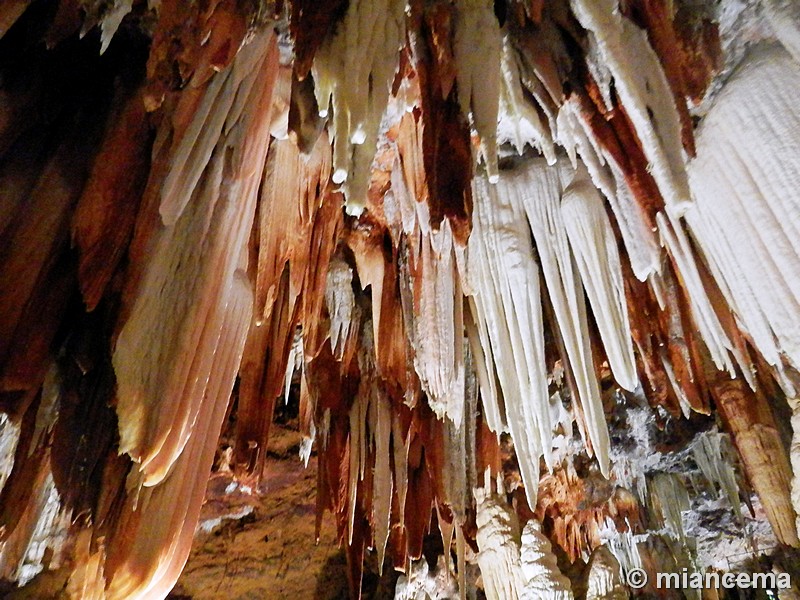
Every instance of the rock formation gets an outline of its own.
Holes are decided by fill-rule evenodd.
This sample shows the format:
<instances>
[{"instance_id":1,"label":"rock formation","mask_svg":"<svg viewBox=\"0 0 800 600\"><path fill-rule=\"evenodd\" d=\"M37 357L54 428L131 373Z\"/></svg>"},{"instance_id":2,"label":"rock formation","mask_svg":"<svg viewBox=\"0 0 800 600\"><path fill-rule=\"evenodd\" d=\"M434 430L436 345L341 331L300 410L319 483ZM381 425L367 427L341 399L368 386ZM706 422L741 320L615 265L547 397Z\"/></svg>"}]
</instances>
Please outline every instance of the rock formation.
<instances>
[{"instance_id":1,"label":"rock formation","mask_svg":"<svg viewBox=\"0 0 800 600\"><path fill-rule=\"evenodd\" d=\"M488 598L622 598L630 570L721 568L797 572L800 513L800 112L800 11L793 0L331 0L6 0L0 4L0 592L36 598L166 598L187 563L203 509L236 493L269 503L270 435L277 414L292 409L300 457L316 471L315 528L330 520L345 554L350 595L362 596L365 568L405 574L394 586L398 597L465 597L481 587Z\"/></svg>"}]
</instances>

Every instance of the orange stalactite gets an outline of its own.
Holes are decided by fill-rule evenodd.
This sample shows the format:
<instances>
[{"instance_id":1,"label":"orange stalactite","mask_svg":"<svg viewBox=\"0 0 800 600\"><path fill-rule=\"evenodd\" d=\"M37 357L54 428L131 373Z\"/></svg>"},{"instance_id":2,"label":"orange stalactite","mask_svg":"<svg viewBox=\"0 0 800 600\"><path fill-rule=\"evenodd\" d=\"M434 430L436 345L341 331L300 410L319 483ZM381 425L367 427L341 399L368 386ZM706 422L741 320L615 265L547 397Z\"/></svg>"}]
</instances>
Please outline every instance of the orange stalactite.
<instances>
[{"instance_id":1,"label":"orange stalactite","mask_svg":"<svg viewBox=\"0 0 800 600\"><path fill-rule=\"evenodd\" d=\"M763 392L751 390L742 379L732 379L722 372L710 378L710 389L720 414L730 432L748 478L763 505L773 529L781 542L789 546L798 547L800 543L795 525L795 515L790 496L791 466L772 413Z\"/></svg>"},{"instance_id":2,"label":"orange stalactite","mask_svg":"<svg viewBox=\"0 0 800 600\"><path fill-rule=\"evenodd\" d=\"M121 93L119 107L112 118L73 217L72 232L73 243L79 248L80 256L78 272L83 296L88 312L95 309L128 246L135 222L139 203L149 169L150 130L141 93L137 92L123 101Z\"/></svg>"},{"instance_id":3,"label":"orange stalactite","mask_svg":"<svg viewBox=\"0 0 800 600\"><path fill-rule=\"evenodd\" d=\"M173 588L192 548L212 466L217 461L241 496L264 492L272 423L297 407L301 458L316 469L316 531L328 510L348 564L341 571L355 600L368 584L371 554L409 575L435 552L457 555L458 585L505 589L497 562L520 565L520 539L509 539L530 520L575 564L605 544L623 567L661 565L664 545L674 563L717 551L689 540L699 529L679 512L701 510L711 490L738 515L751 490L736 488L737 468L751 482L778 542L797 547L784 402L796 385L795 281L797 220L791 210L796 148L780 147L780 174L765 151L752 157L726 137L734 126L714 114L716 102L735 104L725 91L737 68L721 50L747 45L780 94L760 96L761 121L741 123L763 150L795 118L788 91L797 74L789 54L776 46L756 52L762 25L732 33L729 16L659 0L484 1L336 2L134 1L31 3L15 0L0 7L0 407L0 572L11 583L53 569L68 592L98 599L163 598ZM704 191L744 189L739 172L758 180L759 196L717 213L716 197L700 198L692 173L706 178ZM767 237L717 233L744 212L771 224ZM784 294L776 299L751 285L762 267ZM725 165L709 149L721 138ZM741 459L729 459L726 431ZM480 580L464 561L483 569Z\"/></svg>"}]
</instances>

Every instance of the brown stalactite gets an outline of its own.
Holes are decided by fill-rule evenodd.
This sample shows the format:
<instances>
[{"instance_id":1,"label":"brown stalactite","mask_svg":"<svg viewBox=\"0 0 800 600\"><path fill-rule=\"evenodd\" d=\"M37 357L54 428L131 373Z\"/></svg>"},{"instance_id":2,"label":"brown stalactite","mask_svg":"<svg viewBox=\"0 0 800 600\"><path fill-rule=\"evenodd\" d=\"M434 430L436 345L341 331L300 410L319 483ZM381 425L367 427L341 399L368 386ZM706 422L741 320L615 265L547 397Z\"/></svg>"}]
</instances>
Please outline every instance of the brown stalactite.
<instances>
[{"instance_id":1,"label":"brown stalactite","mask_svg":"<svg viewBox=\"0 0 800 600\"><path fill-rule=\"evenodd\" d=\"M674 23L683 74L683 81L687 95L693 102L698 103L702 100L715 74L721 70L723 61L719 30L719 25L707 19L693 19L685 8L680 6L674 19Z\"/></svg>"},{"instance_id":2,"label":"brown stalactite","mask_svg":"<svg viewBox=\"0 0 800 600\"><path fill-rule=\"evenodd\" d=\"M45 361L71 291L74 268L68 255L70 216L81 191L85 175L88 150L84 131L82 141L76 140L77 132L71 132L44 168L26 203L29 214L40 214L42 218L34 220L20 219L9 227L0 241L0 302L4 307L0 319L0 386L3 391L36 389L41 384ZM24 352L10 354L12 348L20 348Z\"/></svg>"},{"instance_id":3,"label":"brown stalactite","mask_svg":"<svg viewBox=\"0 0 800 600\"><path fill-rule=\"evenodd\" d=\"M115 384L109 348L104 347L108 338L109 318L115 315L104 306L99 314L85 317L76 323L75 331L65 346L59 372L61 383L58 417L53 427L51 465L54 482L60 493L63 504L77 514L98 514L98 493L102 486L102 477L108 461L113 460L118 439L116 417L112 406Z\"/></svg>"},{"instance_id":4,"label":"brown stalactite","mask_svg":"<svg viewBox=\"0 0 800 600\"><path fill-rule=\"evenodd\" d=\"M773 529L781 542L794 547L800 546L795 525L796 518L790 496L791 468L770 408L761 391L754 392L740 379L731 380L727 375L721 373L712 379L710 389L727 429L731 434L749 480L761 500Z\"/></svg>"},{"instance_id":5,"label":"brown stalactite","mask_svg":"<svg viewBox=\"0 0 800 600\"><path fill-rule=\"evenodd\" d=\"M32 0L9 0L0 7L0 38L2 38L25 11Z\"/></svg>"},{"instance_id":6,"label":"brown stalactite","mask_svg":"<svg viewBox=\"0 0 800 600\"><path fill-rule=\"evenodd\" d=\"M697 412L708 413L707 402L705 398L705 390L700 386L701 381L696 374L696 368L693 368L692 343L693 336L692 331L696 328L689 318L687 308L682 297L682 293L671 271L665 268L662 277L665 293L666 310L659 311L660 338L665 347L668 358L667 362L670 366L678 388L685 397L690 407Z\"/></svg>"},{"instance_id":7,"label":"brown stalactite","mask_svg":"<svg viewBox=\"0 0 800 600\"><path fill-rule=\"evenodd\" d=\"M141 94L137 93L123 100L124 91L119 93L119 109L110 118L110 126L105 136L75 211L72 224L72 238L80 253L78 272L81 290L88 311L96 308L130 241L141 196L149 169L150 131Z\"/></svg>"},{"instance_id":8,"label":"brown stalactite","mask_svg":"<svg viewBox=\"0 0 800 600\"><path fill-rule=\"evenodd\" d=\"M448 218L456 238L461 244L465 244L471 228L472 200L470 182L472 178L472 153L469 126L460 109L452 44L454 8L447 3L438 3L424 8L416 2L412 8L412 19L418 18L419 38L411 41L413 73L418 79L420 98L420 107L402 119L398 145L408 187L416 201L429 203L432 228L438 229L443 219Z\"/></svg>"},{"instance_id":9,"label":"brown stalactite","mask_svg":"<svg viewBox=\"0 0 800 600\"><path fill-rule=\"evenodd\" d=\"M671 387L662 362L658 354L658 348L664 343L659 330L653 325L658 323L661 311L649 287L636 279L628 266L623 266L626 298L629 306L638 308L629 312L631 327L631 333L638 355L637 363L640 373L640 380L648 386L647 397L651 404L662 406L675 416L680 415L680 407Z\"/></svg>"}]
</instances>

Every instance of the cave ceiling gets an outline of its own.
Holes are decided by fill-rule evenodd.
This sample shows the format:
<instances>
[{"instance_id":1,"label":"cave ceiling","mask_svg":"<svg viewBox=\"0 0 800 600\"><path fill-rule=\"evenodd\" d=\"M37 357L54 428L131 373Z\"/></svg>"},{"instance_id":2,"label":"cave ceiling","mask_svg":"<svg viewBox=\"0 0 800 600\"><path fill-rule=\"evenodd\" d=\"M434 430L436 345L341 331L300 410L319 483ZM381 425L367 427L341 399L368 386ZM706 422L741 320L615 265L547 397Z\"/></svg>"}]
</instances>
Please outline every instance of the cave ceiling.
<instances>
[{"instance_id":1,"label":"cave ceiling","mask_svg":"<svg viewBox=\"0 0 800 600\"><path fill-rule=\"evenodd\" d=\"M337 543L345 556L341 575L352 598L362 597L366 571L391 572L394 598L626 598L630 571L767 570L799 577L800 429L800 4L793 0L283 0L4 0L0 5L0 594L29 598L162 599L174 590L198 537L211 530L211 507L228 506L237 519L269 509L276 476L296 483L308 507L298 544ZM275 444L289 435L291 457L276 463Z\"/></svg>"}]
</instances>

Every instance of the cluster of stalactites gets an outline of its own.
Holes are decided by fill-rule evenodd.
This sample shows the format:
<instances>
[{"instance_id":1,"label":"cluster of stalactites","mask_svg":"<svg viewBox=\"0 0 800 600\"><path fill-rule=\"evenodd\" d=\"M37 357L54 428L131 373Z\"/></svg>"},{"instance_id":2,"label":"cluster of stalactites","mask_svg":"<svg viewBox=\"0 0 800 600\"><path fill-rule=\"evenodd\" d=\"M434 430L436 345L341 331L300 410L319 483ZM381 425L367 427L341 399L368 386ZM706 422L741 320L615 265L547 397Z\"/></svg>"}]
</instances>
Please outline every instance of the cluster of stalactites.
<instances>
[{"instance_id":1,"label":"cluster of stalactites","mask_svg":"<svg viewBox=\"0 0 800 600\"><path fill-rule=\"evenodd\" d=\"M761 286L753 298L736 290L756 274L754 265L729 259L709 227L702 228L699 213L712 215L697 184L706 151L701 129L697 160L689 113L685 48L676 47L679 27L668 7L648 7L641 15L610 0L599 3L570 1L574 23L585 29L583 57L571 56L573 74L585 87L565 96L557 74L571 68L565 44L548 27L548 20L561 18L545 10L522 27L513 15L502 29L486 3L465 2L421 19L440 34L431 50L439 75L452 77L442 94L457 88L461 111L474 127L475 161L485 163L472 182L472 231L467 242L456 234L454 220L433 218L436 189L419 183L434 177L421 157L410 157L404 123L427 105L414 95L429 93L406 80L394 82L400 100L384 112L384 125L369 131L379 139L375 164L387 169L386 148L398 144L400 157L383 181L389 189L381 199L367 198L366 209L386 218L400 262L405 325L417 377L435 413L458 426L462 423L466 361L472 360L480 385L485 421L492 431L511 433L530 506L535 506L541 456L550 468L554 431L566 424L551 403L544 332L553 330L571 393L573 419L604 474L609 472L606 420L596 369L606 360L615 382L633 392L643 372L656 396L673 398L672 414L708 413L705 354L717 369L756 385L755 371L742 332L779 372L785 391L792 392L791 381L779 369L793 366L796 339L792 326L763 328L765 313L773 320L793 314L791 283L797 253L791 242L762 250L778 287L788 292L776 299L762 297L770 287ZM546 160L519 159L513 168L498 168L496 144L509 141L520 155L528 145L543 152ZM772 2L770 17L791 53L790 9ZM373 285L373 324L382 318L374 309L376 296L385 296L384 282L369 268L359 275L363 285ZM352 6L341 26L330 32L327 44L338 43L358 10ZM325 107L337 84L328 72L319 97ZM633 316L644 294L659 314ZM723 94L706 119L715 124L727 101ZM796 156L789 152L781 171L791 180ZM794 117L780 105L776 112L791 132ZM738 282L725 272L726 265L749 274ZM557 158L554 143L563 146L573 166ZM778 233L789 241L793 220L789 217ZM430 124L422 115L416 133L423 138ZM719 485L730 491L730 473L719 473ZM345 186L349 204L365 196ZM796 202L790 191L782 209L791 213ZM409 38L419 45L425 35L408 28ZM790 82L791 77L765 71L763 76ZM756 136L765 143L775 135L759 130ZM405 107L399 137L394 125ZM397 78L407 77L413 69L403 70L404 57ZM332 127L340 136L340 123L334 112ZM419 60L419 47L413 45L412 60ZM752 206L754 219L765 206ZM461 331L471 343L462 348ZM732 232L738 219L725 221ZM391 36L387 48L399 43Z\"/></svg>"},{"instance_id":2,"label":"cluster of stalactites","mask_svg":"<svg viewBox=\"0 0 800 600\"><path fill-rule=\"evenodd\" d=\"M380 126L388 101L399 58L399 52L405 41L405 0L355 0L349 3L346 14L333 33L325 39L316 54L312 71L320 117L330 117L330 130L333 143L333 182L342 185L347 198L348 213L360 215L365 206L371 166L377 148Z\"/></svg>"},{"instance_id":3,"label":"cluster of stalactites","mask_svg":"<svg viewBox=\"0 0 800 600\"><path fill-rule=\"evenodd\" d=\"M791 97L800 84L796 9L778 0L763 3L782 45L754 50L725 86L698 130L697 157L686 165L693 150L682 129L687 113L655 30L640 27L614 0L573 0L556 11L500 26L490 1L466 0L424 18L437 32L427 55L408 48L414 6L398 0L351 1L341 19L322 32L311 69L319 115L330 118L323 151L308 159L284 138L284 124L273 126L273 87L295 92L287 67L279 75L278 48L270 31L244 39L246 27L222 7L202 32L205 72L187 85L159 126L145 206L151 218L137 224L124 321L114 351L121 449L134 463L116 537L127 546L86 547L78 570L115 598L166 594L185 562L217 439L237 373L242 372L240 423L259 422L239 437L263 456L269 419L259 412L300 366L307 457L318 431L323 477L330 476L343 538L349 546L373 544L382 559L394 530L404 531L398 552L417 555L434 506L447 548L454 537L463 564L465 521L477 510L479 561L488 588L522 596L543 586L560 599L570 594L536 528L520 533L516 516L488 481L473 503L468 493L476 466L477 414L492 433L510 432L530 507L536 508L540 457L552 468L553 431L575 422L603 474L609 474L609 438L597 371L604 361L620 388L634 390L640 373L659 368L684 414L709 408L690 393L705 375L704 356L689 337L695 328L716 368L757 381L742 335L774 370L786 394L796 397L800 356L798 263L798 114ZM426 158L432 140L459 151L456 171L484 165L455 198L444 199ZM651 481L664 525L681 537L685 491L673 476ZM718 446L704 443L695 449L701 471L734 502L732 471L718 460ZM53 529L58 501L44 475L27 522L29 533ZM549 386L546 332L551 332L570 390L572 414L568 416ZM396 78L421 73L420 55L453 80L430 105L431 92ZM617 572L597 554L590 578L591 597L619 593ZM100 12L103 51L134 3L120 0ZM538 149L545 156L500 169L498 142ZM651 295L668 323L646 324L631 301ZM311 240L277 241L274 234L289 214ZM358 377L356 393L334 406L321 387L335 379L344 389ZM327 187L328 173L345 194L348 212L365 217L341 227L337 194ZM637 565L629 536L607 540L630 565ZM1 457L15 454L15 424L3 424ZM647 348L649 326L675 341L674 348ZM786 539L796 541L789 510L773 510ZM426 106L461 110L447 122L418 113ZM309 189L280 188L290 168ZM755 487L785 484L787 468ZM423 391L440 422L418 406ZM217 33L235 24L237 34L221 42ZM156 523L140 517L146 512L168 515ZM75 227L80 250L87 228ZM336 249L345 236L348 253ZM31 541L32 556L44 550Z\"/></svg>"},{"instance_id":4,"label":"cluster of stalactites","mask_svg":"<svg viewBox=\"0 0 800 600\"><path fill-rule=\"evenodd\" d=\"M514 169L502 171L498 183L493 185L480 175L473 184L476 201L473 231L467 252L467 286L477 328L473 346L480 349L479 372L488 425L495 431L509 430L513 438L531 506L535 506L539 456L550 465L553 430L560 424L560 415L553 413L547 383L544 331L546 326L542 308L543 300L553 306L554 320L546 324L559 332L577 403L574 416L589 448L594 452L604 473L608 471L608 433L596 374L584 290L588 297L612 371L620 385L633 392L637 380L620 259L610 222L598 193L581 171L574 172L562 161L552 168L541 160L531 160Z\"/></svg>"}]
</instances>

